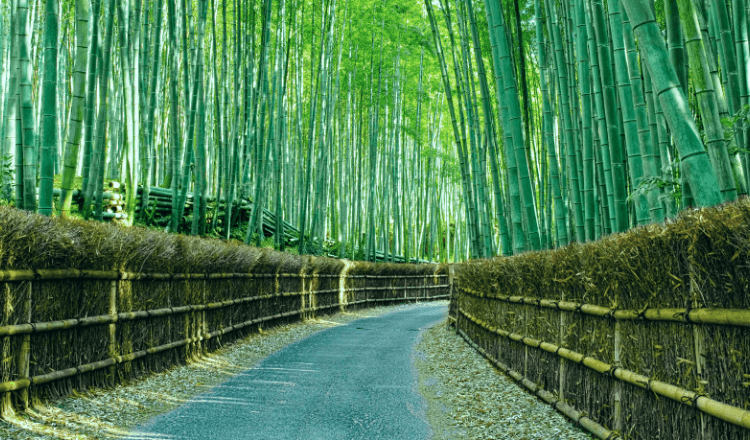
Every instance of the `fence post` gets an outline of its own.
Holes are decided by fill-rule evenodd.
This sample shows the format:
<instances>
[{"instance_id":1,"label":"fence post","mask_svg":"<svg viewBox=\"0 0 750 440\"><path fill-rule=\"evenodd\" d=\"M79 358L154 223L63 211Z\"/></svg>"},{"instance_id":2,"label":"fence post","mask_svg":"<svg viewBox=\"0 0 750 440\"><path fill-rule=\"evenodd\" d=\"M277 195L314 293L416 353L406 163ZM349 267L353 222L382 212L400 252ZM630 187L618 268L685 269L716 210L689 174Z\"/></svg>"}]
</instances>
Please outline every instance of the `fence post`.
<instances>
[{"instance_id":1,"label":"fence post","mask_svg":"<svg viewBox=\"0 0 750 440\"><path fill-rule=\"evenodd\" d=\"M704 364L705 358L704 339L705 337L703 328L701 324L691 323L694 340L694 347L696 370L699 388L699 392L704 392L703 388L707 384L707 380L704 374ZM690 293L692 301L692 308L700 308L698 300L700 293L700 289L697 285L694 275L692 264L688 263L688 267L690 278ZM703 412L699 412L701 432L700 440L712 440L714 436L708 424L707 419Z\"/></svg>"},{"instance_id":2,"label":"fence post","mask_svg":"<svg viewBox=\"0 0 750 440\"><path fill-rule=\"evenodd\" d=\"M452 303L454 288L454 269L453 264L449 266L448 275L449 299Z\"/></svg>"},{"instance_id":3,"label":"fence post","mask_svg":"<svg viewBox=\"0 0 750 440\"><path fill-rule=\"evenodd\" d=\"M21 346L18 355L18 379L29 379L30 343L31 334L25 334L22 338ZM33 284L32 281L28 281L24 294L21 318L21 323L31 323L31 316L32 312L31 303L32 288ZM25 411L29 408L29 388L19 389L19 394L22 410Z\"/></svg>"},{"instance_id":4,"label":"fence post","mask_svg":"<svg viewBox=\"0 0 750 440\"><path fill-rule=\"evenodd\" d=\"M613 430L621 433L623 432L622 411L621 395L623 386L621 381L617 380L614 384ZM614 337L614 366L618 368L622 368L621 355L621 324L619 320L615 320Z\"/></svg>"},{"instance_id":5,"label":"fence post","mask_svg":"<svg viewBox=\"0 0 750 440\"><path fill-rule=\"evenodd\" d=\"M119 273L118 290L120 306L119 310L123 312L128 312L132 311L132 284L128 273ZM120 346L121 356L133 353L133 346L131 337L133 321L125 325L121 325L121 348ZM121 372L125 379L130 379L132 368L132 361L122 363Z\"/></svg>"},{"instance_id":6,"label":"fence post","mask_svg":"<svg viewBox=\"0 0 750 440\"><path fill-rule=\"evenodd\" d=\"M11 359L11 351L10 337L6 336L2 338L2 352L0 352L0 367L3 374L0 377L1 381L11 380L11 373L10 369ZM12 290L9 282L3 282L3 308L0 317L0 325L4 326L8 325L12 312ZM11 392L0 394L0 416L4 417L8 415L12 414L11 397Z\"/></svg>"},{"instance_id":7,"label":"fence post","mask_svg":"<svg viewBox=\"0 0 750 440\"><path fill-rule=\"evenodd\" d=\"M183 292L182 296L183 300L183 305L189 304L192 302L189 298L193 296L189 293L192 293L191 284L192 274L186 274L183 283ZM185 313L184 334L184 339L191 340L194 335L194 325L191 325L193 312ZM185 362L187 362L193 357L194 349L194 342L188 342L184 347Z\"/></svg>"},{"instance_id":8,"label":"fence post","mask_svg":"<svg viewBox=\"0 0 750 440\"><path fill-rule=\"evenodd\" d=\"M116 320L117 316L118 279L120 278L120 273L118 270L118 277L110 282L110 290L108 310L108 314ZM116 330L116 321L108 325L108 335L109 339L108 344L108 356L114 359L117 355ZM111 387L114 387L116 382L116 365L114 365L109 368L109 375L108 379Z\"/></svg>"},{"instance_id":9,"label":"fence post","mask_svg":"<svg viewBox=\"0 0 750 440\"><path fill-rule=\"evenodd\" d=\"M300 276L300 284L301 314L303 320L308 318L306 310L307 301L305 287L305 273L301 271Z\"/></svg>"},{"instance_id":10,"label":"fence post","mask_svg":"<svg viewBox=\"0 0 750 440\"><path fill-rule=\"evenodd\" d=\"M565 403L565 392L566 360L562 357L559 358L559 375L558 379L559 383L558 390L559 401ZM559 310L560 316L559 341L559 347L565 347L565 333L567 328L566 315L567 311ZM560 301L565 301L565 291L560 291Z\"/></svg>"},{"instance_id":11,"label":"fence post","mask_svg":"<svg viewBox=\"0 0 750 440\"><path fill-rule=\"evenodd\" d=\"M201 355L205 355L207 352L207 341L204 336L208 333L208 328L206 318L206 311L205 309L199 312L199 323L198 334L199 344L198 348ZM207 292L208 286L209 274L207 274L203 280L203 285L201 291L201 296L200 305L206 305Z\"/></svg>"}]
</instances>

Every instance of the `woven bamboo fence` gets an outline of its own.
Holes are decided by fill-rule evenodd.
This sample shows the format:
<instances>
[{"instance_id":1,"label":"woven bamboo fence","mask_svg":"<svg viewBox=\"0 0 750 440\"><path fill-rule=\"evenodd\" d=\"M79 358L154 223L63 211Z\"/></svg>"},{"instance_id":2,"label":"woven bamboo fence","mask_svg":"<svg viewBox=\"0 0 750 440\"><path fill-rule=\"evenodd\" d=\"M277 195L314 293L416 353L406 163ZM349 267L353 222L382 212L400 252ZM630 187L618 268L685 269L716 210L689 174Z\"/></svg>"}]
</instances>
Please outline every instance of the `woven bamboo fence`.
<instances>
[{"instance_id":1,"label":"woven bamboo fence","mask_svg":"<svg viewBox=\"0 0 750 440\"><path fill-rule=\"evenodd\" d=\"M265 327L353 308L448 298L450 286L447 270L441 265L381 265L293 255L221 242L85 222L53 220L0 207L0 350L0 416L92 387L109 387L189 361Z\"/></svg>"},{"instance_id":2,"label":"woven bamboo fence","mask_svg":"<svg viewBox=\"0 0 750 440\"><path fill-rule=\"evenodd\" d=\"M669 225L641 228L583 245L576 244L547 252L532 252L509 258L472 262L455 266L457 278L450 311L459 333L484 356L528 390L601 439L750 439L750 430L750 208L745 200L737 204L686 213Z\"/></svg>"}]
</instances>

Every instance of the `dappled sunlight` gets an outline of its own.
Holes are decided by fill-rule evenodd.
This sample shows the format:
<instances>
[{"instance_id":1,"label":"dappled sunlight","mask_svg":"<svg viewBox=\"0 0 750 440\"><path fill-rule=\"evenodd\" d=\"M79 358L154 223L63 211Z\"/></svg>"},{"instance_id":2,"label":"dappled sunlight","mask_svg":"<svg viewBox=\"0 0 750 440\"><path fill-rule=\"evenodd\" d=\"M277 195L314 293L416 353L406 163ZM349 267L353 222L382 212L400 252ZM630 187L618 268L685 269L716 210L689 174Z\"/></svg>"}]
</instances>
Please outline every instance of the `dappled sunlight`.
<instances>
[{"instance_id":1,"label":"dappled sunlight","mask_svg":"<svg viewBox=\"0 0 750 440\"><path fill-rule=\"evenodd\" d=\"M221 405L236 406L258 407L261 405L257 402L253 402L249 400L245 399L222 398L220 397L212 397L210 398L201 398L191 401L192 403L205 404L209 404L213 406Z\"/></svg>"},{"instance_id":2,"label":"dappled sunlight","mask_svg":"<svg viewBox=\"0 0 750 440\"><path fill-rule=\"evenodd\" d=\"M130 435L128 438L134 440L156 440L173 439L174 437L169 435L156 433L150 433L138 432Z\"/></svg>"},{"instance_id":3,"label":"dappled sunlight","mask_svg":"<svg viewBox=\"0 0 750 440\"><path fill-rule=\"evenodd\" d=\"M330 326L330 327L334 327L342 325L342 324L325 320L314 318L306 321L313 323ZM347 315L346 311L343 314Z\"/></svg>"},{"instance_id":4,"label":"dappled sunlight","mask_svg":"<svg viewBox=\"0 0 750 440\"><path fill-rule=\"evenodd\" d=\"M72 411L54 407L37 407L24 414L8 418L0 423L0 425L7 425L8 430L14 433L14 438L76 439L101 438L123 438L128 435L128 430L118 426L101 418L112 412L114 408L110 408L100 411L90 408L86 409L75 407ZM119 409L127 411L125 405Z\"/></svg>"},{"instance_id":5,"label":"dappled sunlight","mask_svg":"<svg viewBox=\"0 0 750 440\"><path fill-rule=\"evenodd\" d=\"M34 438L38 438L37 436L43 435L47 438L64 439L76 439L81 438L78 432L58 427L57 423L47 424L45 421L37 422L27 416L10 417L0 423L10 425L15 432L19 434L18 438L27 438L21 436L34 436Z\"/></svg>"}]
</instances>

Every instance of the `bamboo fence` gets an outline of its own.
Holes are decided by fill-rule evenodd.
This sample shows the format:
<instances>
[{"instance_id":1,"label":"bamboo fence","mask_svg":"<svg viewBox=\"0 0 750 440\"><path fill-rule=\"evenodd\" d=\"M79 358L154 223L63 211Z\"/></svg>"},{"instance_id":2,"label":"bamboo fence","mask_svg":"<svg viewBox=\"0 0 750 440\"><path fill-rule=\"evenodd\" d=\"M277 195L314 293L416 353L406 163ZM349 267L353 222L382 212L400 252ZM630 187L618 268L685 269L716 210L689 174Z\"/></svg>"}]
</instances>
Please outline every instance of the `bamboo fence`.
<instances>
[{"instance_id":1,"label":"bamboo fence","mask_svg":"<svg viewBox=\"0 0 750 440\"><path fill-rule=\"evenodd\" d=\"M283 273L136 273L132 272L65 269L0 270L4 311L0 327L3 355L0 395L2 413L27 409L30 404L67 395L73 389L85 389L92 386L111 386L191 360L255 330L262 325L311 317L318 313L330 313L346 307L363 307L402 302L447 299L450 291L449 275L433 273L424 275L368 275L343 272L330 274ZM76 305L55 306L61 299ZM75 316L68 315L73 308L80 312Z\"/></svg>"},{"instance_id":2,"label":"bamboo fence","mask_svg":"<svg viewBox=\"0 0 750 440\"><path fill-rule=\"evenodd\" d=\"M686 212L673 223L640 228L587 244L574 244L551 251L526 253L508 258L455 264L456 281L449 311L459 334L501 370L597 437L604 439L650 439L679 438L709 440L750 440L750 294L750 203L746 200L733 205Z\"/></svg>"},{"instance_id":3,"label":"bamboo fence","mask_svg":"<svg viewBox=\"0 0 750 440\"><path fill-rule=\"evenodd\" d=\"M606 428L592 419L584 412L576 411L559 399L548 398L539 393L551 394L529 378L528 357L539 357L544 352L597 373L603 381L619 381L649 391L655 396L665 397L685 406L694 408L705 414L750 431L750 411L714 400L701 391L691 391L621 367L569 349L555 343L541 340L501 328L496 320L479 318L460 306L467 297L480 302L463 305L472 309L497 310L500 302L509 305L527 305L540 309L545 308L568 314L568 322L580 321L583 315L599 318L611 326L612 344L618 344L621 340L633 335L623 334L618 322L630 321L636 324L647 322L675 322L697 327L711 325L750 327L750 310L716 309L701 308L693 309L674 309L620 310L587 304L536 298L503 296L491 296L456 285L457 294L454 300L456 312L453 317L458 324L459 333L493 363L523 385L598 437L604 439L622 438L621 433ZM499 338L524 351L524 359L519 372L502 363L503 354L497 347ZM627 415L620 411L612 411L612 426L622 426ZM674 342L694 345L695 359L701 357L701 348L697 338ZM563 362L551 362L557 376L564 377ZM519 313L506 308L502 313L511 314ZM683 363L694 364L694 360L682 359ZM620 351L621 347L612 346L612 352ZM558 388L554 394L563 394ZM568 408L561 411L561 405ZM581 420L582 416L586 419L584 424Z\"/></svg>"}]
</instances>

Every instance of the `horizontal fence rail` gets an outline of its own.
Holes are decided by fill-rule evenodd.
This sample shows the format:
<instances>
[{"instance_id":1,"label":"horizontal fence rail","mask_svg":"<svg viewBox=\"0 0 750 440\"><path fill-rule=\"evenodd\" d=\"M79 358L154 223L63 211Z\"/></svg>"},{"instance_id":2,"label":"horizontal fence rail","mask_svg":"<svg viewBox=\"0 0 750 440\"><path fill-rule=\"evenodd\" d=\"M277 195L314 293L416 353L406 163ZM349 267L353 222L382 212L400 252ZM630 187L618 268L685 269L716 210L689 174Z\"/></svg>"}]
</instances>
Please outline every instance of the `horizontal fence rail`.
<instances>
[{"instance_id":1,"label":"horizontal fence rail","mask_svg":"<svg viewBox=\"0 0 750 440\"><path fill-rule=\"evenodd\" d=\"M686 374L697 374L691 367L696 366L699 375L705 351L704 333L706 328L745 328L750 326L750 310L718 308L645 308L641 310L629 310L571 301L499 294L494 288L489 292L473 290L457 284L451 287L456 292L451 298L450 314L458 333L475 349L500 369L540 398L601 439L634 438L625 431L622 403L630 387L646 390L657 400L662 397L699 412L699 438L729 438L714 434L708 428L708 418L714 418L745 430L750 430L750 414L748 401L743 407L716 400L703 390L704 381L699 381L699 389L689 389L623 367L621 363L622 354L621 339L635 337L622 332L621 323L628 323L631 329L640 325L655 324L684 326L687 330L689 350L694 350L694 360L677 357L677 363L691 365ZM550 335L558 332L560 341L568 328L579 326L574 334L585 337L584 319L595 320L610 328L612 348L606 351L614 358L614 362L605 362L594 355L578 352L557 341L548 341L520 333L520 329L537 330L542 315L531 315L544 310L559 314L554 322L546 321ZM571 365L579 366L599 376L598 384L608 383L605 388L613 393L611 402L601 402L611 410L605 422L565 401L566 376ZM537 377L556 377L559 382L545 391L543 382L529 378L525 371L533 360L553 371L535 371ZM501 348L499 340L508 341L504 347L516 347L511 350ZM502 321L516 329L503 328ZM741 371L745 378L750 378L749 372ZM744 436L735 438L750 438L747 431ZM654 350L664 350L658 344ZM549 356L555 357L559 361L552 361ZM735 362L736 367L741 368L741 363Z\"/></svg>"},{"instance_id":2,"label":"horizontal fence rail","mask_svg":"<svg viewBox=\"0 0 750 440\"><path fill-rule=\"evenodd\" d=\"M578 312L592 316L606 318L613 318L617 320L637 320L691 323L750 327L750 310L744 309L696 308L647 308L643 310L623 310L615 308L609 308L590 304L517 296L497 296L489 295L466 288L456 287L462 292L477 298L485 298L510 303L523 304L571 312Z\"/></svg>"},{"instance_id":3,"label":"horizontal fence rail","mask_svg":"<svg viewBox=\"0 0 750 440\"><path fill-rule=\"evenodd\" d=\"M546 342L494 327L459 308L459 313L476 325L489 332L536 349L540 349L590 369L599 373L653 392L658 395L665 397L688 406L693 406L705 413L746 429L750 429L750 411L745 410L713 400L706 395L684 389L601 361L597 359L565 348L550 342Z\"/></svg>"},{"instance_id":4,"label":"horizontal fence rail","mask_svg":"<svg viewBox=\"0 0 750 440\"><path fill-rule=\"evenodd\" d=\"M66 269L0 270L0 287L4 288L5 316L1 315L5 324L13 315L16 322L0 325L0 340L5 358L0 383L0 410L27 409L31 393L41 400L62 395L77 385L109 386L192 359L229 342L225 337L239 338L258 325L289 318L309 318L318 312L329 313L339 309L387 303L444 299L450 296L452 282L447 274L407 275L369 275L340 273L336 274L274 273L151 273ZM34 301L50 299L46 289L66 290L71 282L88 293L78 300L98 299L86 305L89 310L103 310L107 313L33 322ZM61 344L71 351L48 355L49 344ZM146 304L168 303L165 306L133 310L134 301ZM86 345L85 354L75 352L76 343L90 340L100 345ZM162 361L147 361L155 355L168 356ZM101 377L89 381L82 378L102 373ZM42 316L55 315L46 308ZM62 367L39 367L40 363ZM54 384L66 380L66 385L58 387ZM22 309L22 313L13 312L14 307Z\"/></svg>"}]
</instances>

